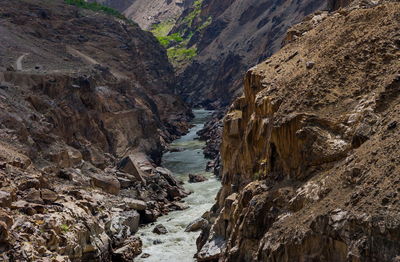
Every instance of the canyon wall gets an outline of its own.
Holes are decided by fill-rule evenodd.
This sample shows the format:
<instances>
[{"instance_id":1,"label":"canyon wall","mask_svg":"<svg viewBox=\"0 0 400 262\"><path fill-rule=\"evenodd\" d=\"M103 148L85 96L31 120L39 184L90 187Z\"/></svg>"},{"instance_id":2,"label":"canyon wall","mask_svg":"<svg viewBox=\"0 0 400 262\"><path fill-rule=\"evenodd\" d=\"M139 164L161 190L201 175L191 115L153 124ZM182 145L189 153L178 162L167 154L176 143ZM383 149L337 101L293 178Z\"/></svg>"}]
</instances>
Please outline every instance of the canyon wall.
<instances>
[{"instance_id":1,"label":"canyon wall","mask_svg":"<svg viewBox=\"0 0 400 262\"><path fill-rule=\"evenodd\" d=\"M304 1L280 0L260 0L230 1L220 0L214 1L204 0L201 7L201 11L190 25L193 29L208 21L212 22L202 31L187 30L195 32L187 46L197 46L197 55L191 63L179 72L178 78L181 94L191 103L196 106L206 106L214 108L228 107L233 98L239 95L242 91L242 75L250 68L279 50L284 36L289 27L299 22L306 16L318 10L327 9L327 1L308 0ZM181 20L185 21L192 13L183 12ZM177 26L178 31L180 21L178 19Z\"/></svg>"},{"instance_id":2,"label":"canyon wall","mask_svg":"<svg viewBox=\"0 0 400 262\"><path fill-rule=\"evenodd\" d=\"M142 31L138 25L126 19L67 5L62 1L21 0L17 1L0 1L0 194L0 261L46 261L49 256L61 261L130 261L141 252L141 241L134 235L140 223L154 222L158 216L183 207L179 200L188 194L178 184L169 171L159 167L162 152L168 142L187 131L187 121L191 119L191 111L181 99L175 95L176 78L165 51L151 33Z\"/></svg>"},{"instance_id":3,"label":"canyon wall","mask_svg":"<svg viewBox=\"0 0 400 262\"><path fill-rule=\"evenodd\" d=\"M185 9L189 7L193 4L194 0L154 0L150 1L146 0L90 0L90 2L97 2L105 5L115 9L119 11L129 18L138 23L141 28L145 30L150 30L154 24L156 24L169 21L173 23L182 13Z\"/></svg>"},{"instance_id":4,"label":"canyon wall","mask_svg":"<svg viewBox=\"0 0 400 262\"><path fill-rule=\"evenodd\" d=\"M400 254L399 238L400 222L397 214L400 207L398 199L399 190L400 112L400 5L397 1L389 2L375 2L358 1L333 13L321 12L309 17L288 31L284 47L274 55L248 71L244 81L244 94L233 102L225 118L221 152L222 166L222 186L215 205L207 216L212 226L204 230L197 243L199 250L197 256L199 261L396 261Z\"/></svg>"}]
</instances>

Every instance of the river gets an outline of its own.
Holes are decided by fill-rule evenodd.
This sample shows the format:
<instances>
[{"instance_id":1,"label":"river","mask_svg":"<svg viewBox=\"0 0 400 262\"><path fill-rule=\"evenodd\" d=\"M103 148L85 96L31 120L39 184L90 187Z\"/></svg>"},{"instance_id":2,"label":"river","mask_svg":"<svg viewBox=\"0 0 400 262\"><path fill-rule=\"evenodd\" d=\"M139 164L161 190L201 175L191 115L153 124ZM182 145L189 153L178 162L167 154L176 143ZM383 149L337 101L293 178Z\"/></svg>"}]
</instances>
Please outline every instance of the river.
<instances>
[{"instance_id":1,"label":"river","mask_svg":"<svg viewBox=\"0 0 400 262\"><path fill-rule=\"evenodd\" d=\"M195 117L192 123L194 125L186 135L174 141L171 145L172 148L180 148L184 151L176 152L168 152L164 154L162 160L163 166L171 170L178 179L185 182L183 186L187 189L193 192L184 201L190 206L187 210L170 212L168 215L160 217L154 225L149 225L140 229L138 233L143 242L143 252L151 255L147 258L136 258L135 261L150 262L191 262L196 260L193 257L196 252L196 240L201 232L184 232L187 225L196 219L200 217L211 208L215 201L215 197L220 187L220 183L211 172L205 172L205 168L208 160L204 158L203 152L204 142L198 140L197 132L203 128L205 122L210 118L212 111L198 109L193 111ZM191 184L187 182L189 173L196 174L202 174L209 179L204 182ZM169 232L164 235L158 235L151 232L156 224L163 224ZM161 241L161 244L154 244L154 241Z\"/></svg>"}]
</instances>

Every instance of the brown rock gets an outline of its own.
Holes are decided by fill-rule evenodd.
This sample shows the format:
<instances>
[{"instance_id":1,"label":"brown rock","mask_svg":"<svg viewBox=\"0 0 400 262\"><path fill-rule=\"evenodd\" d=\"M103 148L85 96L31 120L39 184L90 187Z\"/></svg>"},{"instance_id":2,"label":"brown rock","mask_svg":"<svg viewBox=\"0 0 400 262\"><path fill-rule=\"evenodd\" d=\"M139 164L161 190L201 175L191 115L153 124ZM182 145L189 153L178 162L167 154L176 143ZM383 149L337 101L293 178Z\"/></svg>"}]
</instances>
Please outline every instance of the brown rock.
<instances>
[{"instance_id":1,"label":"brown rock","mask_svg":"<svg viewBox=\"0 0 400 262\"><path fill-rule=\"evenodd\" d=\"M25 198L26 201L39 204L43 204L43 199L41 197L41 192L37 189L31 188L27 193L27 194Z\"/></svg>"},{"instance_id":2,"label":"brown rock","mask_svg":"<svg viewBox=\"0 0 400 262\"><path fill-rule=\"evenodd\" d=\"M189 174L189 183L196 183L203 182L208 180L205 176L198 174Z\"/></svg>"},{"instance_id":3,"label":"brown rock","mask_svg":"<svg viewBox=\"0 0 400 262\"><path fill-rule=\"evenodd\" d=\"M194 232L204 228L208 225L208 221L203 218L199 218L192 222L186 227L185 232Z\"/></svg>"},{"instance_id":4,"label":"brown rock","mask_svg":"<svg viewBox=\"0 0 400 262\"><path fill-rule=\"evenodd\" d=\"M0 221L4 222L7 226L7 228L9 228L13 225L13 221L14 222L12 217L7 213L1 210L0 211Z\"/></svg>"},{"instance_id":5,"label":"brown rock","mask_svg":"<svg viewBox=\"0 0 400 262\"><path fill-rule=\"evenodd\" d=\"M98 173L90 175L93 182L93 185L102 188L105 192L116 195L119 193L121 187L120 183L117 178L114 177L114 176L103 173Z\"/></svg>"},{"instance_id":6,"label":"brown rock","mask_svg":"<svg viewBox=\"0 0 400 262\"><path fill-rule=\"evenodd\" d=\"M51 203L55 202L58 198L58 194L55 192L51 190L47 189L41 189L40 194L42 199L47 203Z\"/></svg>"},{"instance_id":7,"label":"brown rock","mask_svg":"<svg viewBox=\"0 0 400 262\"><path fill-rule=\"evenodd\" d=\"M142 218L143 218L143 223L146 223L144 224L155 222L160 214L159 213L158 211L154 210L147 210L149 209L145 210L144 214Z\"/></svg>"},{"instance_id":8,"label":"brown rock","mask_svg":"<svg viewBox=\"0 0 400 262\"><path fill-rule=\"evenodd\" d=\"M145 184L145 180L144 177L146 176L142 170L140 168L137 162L135 161L134 156L135 155L129 155L120 161L120 162L117 168L129 174L133 175L136 179L136 181L141 183Z\"/></svg>"},{"instance_id":9,"label":"brown rock","mask_svg":"<svg viewBox=\"0 0 400 262\"><path fill-rule=\"evenodd\" d=\"M7 242L9 235L8 227L6 223L2 221L0 221L0 243L4 243Z\"/></svg>"},{"instance_id":10,"label":"brown rock","mask_svg":"<svg viewBox=\"0 0 400 262\"><path fill-rule=\"evenodd\" d=\"M141 211L145 210L147 207L147 203L141 200L134 199L128 198L124 198L123 202L125 203L123 204L125 208L138 210Z\"/></svg>"},{"instance_id":11,"label":"brown rock","mask_svg":"<svg viewBox=\"0 0 400 262\"><path fill-rule=\"evenodd\" d=\"M0 191L0 207L4 208L9 207L11 206L12 198L10 193L4 191Z\"/></svg>"},{"instance_id":12,"label":"brown rock","mask_svg":"<svg viewBox=\"0 0 400 262\"><path fill-rule=\"evenodd\" d=\"M184 210L189 208L189 205L185 203L174 201L176 202L172 202L171 205L171 207L176 210Z\"/></svg>"},{"instance_id":13,"label":"brown rock","mask_svg":"<svg viewBox=\"0 0 400 262\"><path fill-rule=\"evenodd\" d=\"M168 230L161 224L159 224L155 226L152 232L159 235L162 234L167 234L168 232Z\"/></svg>"},{"instance_id":14,"label":"brown rock","mask_svg":"<svg viewBox=\"0 0 400 262\"><path fill-rule=\"evenodd\" d=\"M130 240L127 244L122 247L115 250L114 250L112 255L113 261L127 262L131 262L137 256L142 253L142 243L140 239L138 238L134 238L136 239Z\"/></svg>"}]
</instances>

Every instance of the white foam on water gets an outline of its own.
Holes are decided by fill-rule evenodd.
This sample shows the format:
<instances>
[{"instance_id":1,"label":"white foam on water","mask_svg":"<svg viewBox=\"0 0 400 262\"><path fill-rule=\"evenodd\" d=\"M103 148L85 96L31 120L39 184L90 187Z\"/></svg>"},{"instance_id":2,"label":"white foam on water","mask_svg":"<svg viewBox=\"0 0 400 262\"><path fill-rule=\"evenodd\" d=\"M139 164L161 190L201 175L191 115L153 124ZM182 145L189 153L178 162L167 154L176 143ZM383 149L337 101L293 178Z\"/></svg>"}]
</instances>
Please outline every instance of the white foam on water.
<instances>
[{"instance_id":1,"label":"white foam on water","mask_svg":"<svg viewBox=\"0 0 400 262\"><path fill-rule=\"evenodd\" d=\"M187 210L170 212L168 215L160 217L155 224L163 224L169 232L164 235L159 235L152 233L154 225L149 225L140 229L138 233L143 242L143 253L147 253L151 256L147 258L136 257L134 261L149 262L192 262L196 260L193 257L196 252L196 240L201 232L184 232L186 226L209 210L215 202L215 198L220 187L220 183L212 173L204 171L208 160L204 158L202 149L205 145L204 141L199 141L196 133L203 128L205 122L212 112L205 110L194 110L195 118L193 121L194 126L188 134L173 142L172 147L184 149L179 152L169 152L163 155L163 165L172 171L177 178L185 182L184 187L193 192L184 200L189 206ZM202 174L209 179L204 182L191 184L187 183L189 173L196 174ZM155 241L161 243L155 245Z\"/></svg>"}]
</instances>

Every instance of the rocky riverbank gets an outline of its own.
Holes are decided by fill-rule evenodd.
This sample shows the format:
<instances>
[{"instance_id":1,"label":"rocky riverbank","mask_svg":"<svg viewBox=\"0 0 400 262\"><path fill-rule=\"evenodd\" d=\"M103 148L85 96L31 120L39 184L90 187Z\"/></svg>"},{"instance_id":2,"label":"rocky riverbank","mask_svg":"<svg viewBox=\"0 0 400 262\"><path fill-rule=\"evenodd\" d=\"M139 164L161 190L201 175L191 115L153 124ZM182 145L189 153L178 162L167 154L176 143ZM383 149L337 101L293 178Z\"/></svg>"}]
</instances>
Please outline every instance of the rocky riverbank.
<instances>
[{"instance_id":1,"label":"rocky riverbank","mask_svg":"<svg viewBox=\"0 0 400 262\"><path fill-rule=\"evenodd\" d=\"M153 222L160 216L174 210L183 209L181 199L188 195L168 170L159 167L163 150L169 142L187 132L192 113L183 101L174 94L175 79L174 72L168 61L165 51L151 34L143 31L131 21L67 5L62 1L0 1L0 218L0 261L130 261L141 252L141 240L133 235L141 224Z\"/></svg>"},{"instance_id":2,"label":"rocky riverbank","mask_svg":"<svg viewBox=\"0 0 400 262\"><path fill-rule=\"evenodd\" d=\"M397 216L399 210L398 191L400 161L397 156L400 148L399 126L400 120L400 37L400 6L397 1L385 2L354 1L347 7L332 13L320 12L306 18L304 22L289 30L284 47L279 52L248 71L245 78L244 95L235 100L224 120L223 140L221 150L222 168L222 185L216 205L211 209L210 226L204 230L198 241L198 261L398 261L400 248L398 239L400 222ZM335 6L347 5L349 1L337 1Z\"/></svg>"}]
</instances>

